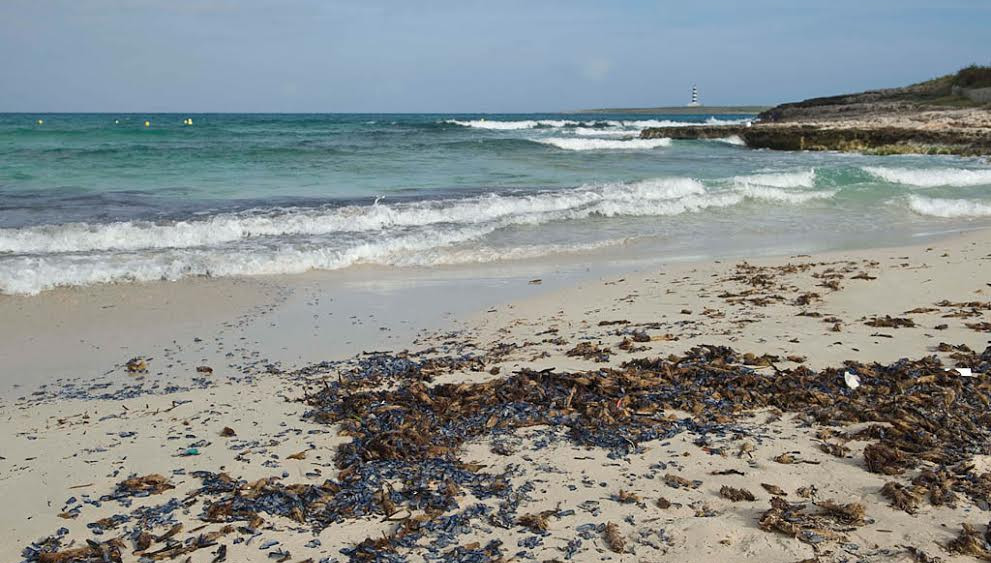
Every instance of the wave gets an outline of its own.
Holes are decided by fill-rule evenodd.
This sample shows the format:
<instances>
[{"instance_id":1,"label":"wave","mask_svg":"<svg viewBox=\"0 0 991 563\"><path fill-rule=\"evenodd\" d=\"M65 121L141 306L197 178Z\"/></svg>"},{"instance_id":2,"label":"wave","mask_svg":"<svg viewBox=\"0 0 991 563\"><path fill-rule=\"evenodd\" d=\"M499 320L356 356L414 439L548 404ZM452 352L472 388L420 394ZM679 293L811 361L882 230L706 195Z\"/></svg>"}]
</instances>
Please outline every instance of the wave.
<instances>
[{"instance_id":1,"label":"wave","mask_svg":"<svg viewBox=\"0 0 991 563\"><path fill-rule=\"evenodd\" d=\"M911 194L908 199L910 209L918 214L943 218L984 217L991 217L991 203L970 200L958 199L930 198Z\"/></svg>"},{"instance_id":2,"label":"wave","mask_svg":"<svg viewBox=\"0 0 991 563\"><path fill-rule=\"evenodd\" d=\"M799 204L815 200L832 198L836 192L832 191L798 191L772 187L755 185L744 185L737 188L737 192L743 194L748 198Z\"/></svg>"},{"instance_id":3,"label":"wave","mask_svg":"<svg viewBox=\"0 0 991 563\"><path fill-rule=\"evenodd\" d=\"M528 196L476 198L472 204L479 218L498 216L494 219L467 224L439 223L353 235L301 241L281 238L247 238L234 243L209 247L180 247L126 250L108 250L0 257L0 293L34 294L60 286L76 286L100 283L172 280L194 276L231 276L293 274L313 270L335 270L359 264L400 265L429 265L527 257L545 252L559 252L571 247L523 247L515 249L471 248L483 237L497 230L515 225L533 225L592 217L675 215L737 204L744 198L738 194L708 194L700 182L686 178L676 178Z\"/></svg>"},{"instance_id":4,"label":"wave","mask_svg":"<svg viewBox=\"0 0 991 563\"><path fill-rule=\"evenodd\" d=\"M864 171L877 178L888 182L919 187L935 187L946 186L961 187L983 185L991 185L991 169L968 169L946 168L914 169L881 167L862 167Z\"/></svg>"},{"instance_id":5,"label":"wave","mask_svg":"<svg viewBox=\"0 0 991 563\"><path fill-rule=\"evenodd\" d=\"M652 119L642 120L603 120L599 119L585 120L518 120L508 121L484 119L470 120L461 120L451 119L445 120L441 123L457 125L464 127L495 130L516 130L540 128L556 128L575 127L596 128L600 129L615 128L642 129L652 127L674 127L712 125L740 125L750 123L751 119L721 119L710 117L703 122L693 121L663 120Z\"/></svg>"},{"instance_id":6,"label":"wave","mask_svg":"<svg viewBox=\"0 0 991 563\"><path fill-rule=\"evenodd\" d=\"M662 217L733 207L751 199L792 205L827 195L816 192L791 192L782 188L751 186L708 187L697 179L674 177L537 192L490 194L454 199L313 208L284 208L227 213L196 220L156 223L140 222L52 225L0 231L0 292L33 294L56 287L112 282L170 280L193 276L230 276L298 273L314 269L333 270L360 264L401 265L428 265L519 258L573 250L579 247L532 244L511 249L486 246L488 235L505 228L581 220L593 217Z\"/></svg>"},{"instance_id":7,"label":"wave","mask_svg":"<svg viewBox=\"0 0 991 563\"><path fill-rule=\"evenodd\" d=\"M814 187L816 175L814 168L804 171L764 173L733 177L733 182L738 185L745 186L760 186L782 188L809 188Z\"/></svg>"},{"instance_id":8,"label":"wave","mask_svg":"<svg viewBox=\"0 0 991 563\"><path fill-rule=\"evenodd\" d=\"M577 127L567 130L575 135L584 136L619 136L638 137L640 133L640 129L611 129L582 127Z\"/></svg>"},{"instance_id":9,"label":"wave","mask_svg":"<svg viewBox=\"0 0 991 563\"><path fill-rule=\"evenodd\" d=\"M737 192L753 199L800 204L816 200L832 198L837 192L828 190L817 191L807 189L815 187L816 175L814 168L804 171L765 173L737 176L731 180Z\"/></svg>"},{"instance_id":10,"label":"wave","mask_svg":"<svg viewBox=\"0 0 991 563\"><path fill-rule=\"evenodd\" d=\"M539 143L551 145L561 149L577 151L598 150L644 150L670 146L672 140L667 138L616 140L612 139L578 138L559 138L531 139Z\"/></svg>"},{"instance_id":11,"label":"wave","mask_svg":"<svg viewBox=\"0 0 991 563\"><path fill-rule=\"evenodd\" d=\"M560 190L520 193L488 194L462 198L390 203L380 200L370 205L324 206L308 208L280 208L221 213L200 219L167 222L129 221L101 224L76 223L0 229L0 254L35 254L210 247L241 241L281 237L326 237L386 232L437 225L478 225L505 220L515 224L545 222L549 220L581 218L596 213L607 215L671 214L707 206L702 199L693 202L688 197L717 198L725 195L708 190L702 182L691 178L676 177L652 179L628 183L613 183ZM758 199L794 202L829 197L833 192L787 191L783 188L812 187L815 171L734 177L735 194ZM602 141L593 139L574 139L578 141ZM656 207L659 201L669 207Z\"/></svg>"},{"instance_id":12,"label":"wave","mask_svg":"<svg viewBox=\"0 0 991 563\"><path fill-rule=\"evenodd\" d=\"M706 125L747 125L751 124L753 120L749 118L734 119L728 120L720 119L713 117L708 117L705 122Z\"/></svg>"},{"instance_id":13,"label":"wave","mask_svg":"<svg viewBox=\"0 0 991 563\"><path fill-rule=\"evenodd\" d=\"M377 201L374 205L307 208L282 208L218 214L206 219L158 223L143 221L129 221L106 224L73 223L0 230L0 253L50 253L204 247L262 237L341 234L391 230L440 224L472 225L513 217L523 218L580 209L610 201L632 202L671 199L705 192L701 182L688 178L666 178L623 184L609 184L575 189L512 195L489 194L467 198L388 204Z\"/></svg>"},{"instance_id":14,"label":"wave","mask_svg":"<svg viewBox=\"0 0 991 563\"><path fill-rule=\"evenodd\" d=\"M616 239L584 244L565 245L555 244L500 248L481 245L468 247L458 244L475 238L480 232L462 231L448 234L429 232L366 243L345 249L279 247L275 249L245 252L226 249L176 249L150 253L122 253L95 257L82 255L58 255L39 257L22 257L9 261L0 261L0 293L34 295L50 289L106 283L124 283L177 280L190 277L219 277L298 274L313 270L336 270L364 264L405 267L426 267L528 259L557 254L587 252L625 243L629 239Z\"/></svg>"},{"instance_id":15,"label":"wave","mask_svg":"<svg viewBox=\"0 0 991 563\"><path fill-rule=\"evenodd\" d=\"M721 138L712 139L713 141L736 146L746 146L746 142L738 135L732 135L727 137Z\"/></svg>"},{"instance_id":16,"label":"wave","mask_svg":"<svg viewBox=\"0 0 991 563\"><path fill-rule=\"evenodd\" d=\"M581 125L579 121L561 120L530 120L506 121L482 119L474 120L460 120L450 119L443 122L464 127L495 130L515 130L539 128L539 127L556 128Z\"/></svg>"}]
</instances>

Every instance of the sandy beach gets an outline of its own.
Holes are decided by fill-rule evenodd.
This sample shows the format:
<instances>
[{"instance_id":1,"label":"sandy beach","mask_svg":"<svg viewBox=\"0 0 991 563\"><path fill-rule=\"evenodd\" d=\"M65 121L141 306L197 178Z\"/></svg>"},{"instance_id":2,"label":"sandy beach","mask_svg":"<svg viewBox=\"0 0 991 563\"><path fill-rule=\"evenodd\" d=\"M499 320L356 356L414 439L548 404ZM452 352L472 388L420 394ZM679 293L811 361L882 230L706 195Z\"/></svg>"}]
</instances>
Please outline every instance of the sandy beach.
<instances>
[{"instance_id":1,"label":"sandy beach","mask_svg":"<svg viewBox=\"0 0 991 563\"><path fill-rule=\"evenodd\" d=\"M991 65L986 64L991 4L978 2L565 2L0 2L0 290L0 563L446 563L599 562L940 563L991 560Z\"/></svg>"},{"instance_id":2,"label":"sandy beach","mask_svg":"<svg viewBox=\"0 0 991 563\"><path fill-rule=\"evenodd\" d=\"M0 297L4 319L0 356L14 383L0 404L0 494L5 500L1 560L57 561L116 552L125 561L172 559L199 561L371 561L403 556L465 560L573 560L968 561L963 523L982 533L987 522L988 438L984 427L968 430L966 441L931 444L907 460L876 461L877 428L897 428L866 409L860 422L809 416L826 403L791 409L767 406L754 396L734 407L730 388L693 411L644 405L645 395L610 388L615 378L642 377L669 358L760 379L807 377L823 383L821 401L878 406L881 365L936 356L944 363L922 370L958 388L941 409L950 413L987 392L991 232L981 230L913 246L804 255L649 264L626 271L597 271L532 279L524 268L515 276L397 282L337 284L333 294L320 276L240 278L55 290L35 297ZM515 377L534 386L552 376L587 382L615 402L588 402L583 417L597 407L602 427L532 423L541 401L510 401L481 426L457 416L457 392L480 398ZM451 435L423 436L415 457L402 437L372 447L363 435L372 423L386 425L397 409L415 426L448 416ZM420 392L426 413L444 388L451 406L424 423L398 398ZM393 390L395 405L348 400L376 390ZM919 478L948 471L939 496ZM342 407L370 409L371 418L341 420ZM973 366L974 379L951 370L965 364ZM553 416L567 416L568 408L555 403ZM918 397L920 414L933 408Z\"/></svg>"}]
</instances>

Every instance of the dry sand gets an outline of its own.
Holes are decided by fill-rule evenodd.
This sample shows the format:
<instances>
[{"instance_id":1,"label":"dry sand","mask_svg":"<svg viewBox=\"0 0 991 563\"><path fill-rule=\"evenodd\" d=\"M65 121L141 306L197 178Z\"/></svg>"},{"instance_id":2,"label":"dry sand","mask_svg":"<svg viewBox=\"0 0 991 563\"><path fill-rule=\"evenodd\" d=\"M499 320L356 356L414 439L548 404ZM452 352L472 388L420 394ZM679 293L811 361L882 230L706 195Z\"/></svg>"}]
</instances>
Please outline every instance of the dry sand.
<instances>
[{"instance_id":1,"label":"dry sand","mask_svg":"<svg viewBox=\"0 0 991 563\"><path fill-rule=\"evenodd\" d=\"M0 302L3 377L23 385L0 406L0 496L3 500L1 561L18 561L22 547L65 526L78 547L87 538L106 540L132 529L127 521L94 537L88 523L188 496L200 486L191 471L221 471L247 481L273 476L291 483L319 483L336 476L335 450L351 439L337 434L338 428L303 419L303 378L285 373L323 355L312 348L322 331L341 336L369 324L365 336L354 334L355 346L421 349L431 346L491 350L501 343L500 375L474 371L444 373L437 383L484 381L519 369L596 370L634 358L681 354L698 343L727 345L741 351L792 357L776 366L838 367L845 360L885 362L934 354L940 341L984 350L991 335L965 325L991 321L991 311L979 310L971 318L943 317L961 307L934 305L944 300L988 302L991 291L991 232L979 231L925 246L757 259L712 261L658 266L650 271L585 280L563 290L528 284L512 302L494 305L479 291L474 314L456 306L457 319L432 319L433 333L418 331L422 318L410 317L407 331L383 331L372 321L321 308L331 299L315 286L290 292L282 282L215 281L202 285L162 284L125 289L109 287ZM914 516L890 507L878 491L891 478L865 471L862 450L867 443L852 441L844 458L819 450L821 428L762 410L740 420L738 432L711 435L702 443L693 431L643 444L643 451L613 459L606 450L581 448L564 439L564 428L528 427L495 445L488 436L469 442L459 458L484 465L484 473L508 470L514 488L529 482L535 488L521 499L518 515L558 509L563 516L549 518L547 535L539 538L521 525L506 529L480 522L445 548L500 539L506 555L563 561L571 541L574 561L796 561L819 556L821 560L912 561L906 545L949 561L960 559L943 549L965 521L983 528L991 516L988 508L963 499L954 508L923 505ZM348 560L339 549L391 531L397 524L377 516L352 519L314 533L305 525L283 517L267 517L256 531L234 531L218 538L231 561L266 561L288 550L287 560ZM789 500L859 502L866 507L867 524L845 531L845 540L813 545L757 527L771 496L760 483L779 485ZM96 501L129 475L163 474L176 487L123 506L117 501ZM171 514L185 526L172 540L186 540L222 527L199 519L204 503L195 498ZM106 388L69 387L81 398L70 399L48 371L70 377L76 363L80 382L100 373ZM581 341L612 349L605 363L565 355ZM612 552L601 534L587 527L612 521L626 544L626 554ZM127 375L121 363L161 344L144 376ZM619 350L622 331L642 326L650 337L636 353ZM273 345L264 337L290 324L314 323L311 315L326 316L292 337ZM914 320L913 328L870 327L864 321L883 315ZM718 494L723 485L750 490L757 500L733 502ZM191 561L213 561L218 545L190 552ZM666 473L702 483L677 489L664 483ZM758 274L773 280L757 293L741 296ZM307 371L307 380L335 377L333 366ZM780 464L772 459L785 452L810 463ZM614 500L620 489L638 496L627 504ZM358 311L368 305L360 300L339 306ZM32 385L42 380L51 384L37 395ZM138 560L129 541L123 559ZM802 487L815 487L809 499L798 495ZM212 366L213 374L196 373L199 365ZM464 507L474 502L467 493L458 500ZM293 350L294 341L308 348L305 354ZM93 399L102 392L124 398ZM38 337L52 329L55 341ZM49 321L61 310L63 321ZM148 551L168 545L166 538Z\"/></svg>"}]
</instances>

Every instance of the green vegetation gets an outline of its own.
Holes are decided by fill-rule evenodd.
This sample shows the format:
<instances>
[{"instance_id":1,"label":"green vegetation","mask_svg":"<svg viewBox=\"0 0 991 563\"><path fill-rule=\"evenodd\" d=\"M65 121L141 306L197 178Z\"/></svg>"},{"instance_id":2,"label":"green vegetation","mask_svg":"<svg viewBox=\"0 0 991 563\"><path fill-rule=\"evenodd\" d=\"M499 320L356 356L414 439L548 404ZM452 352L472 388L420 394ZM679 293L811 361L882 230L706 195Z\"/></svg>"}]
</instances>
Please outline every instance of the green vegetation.
<instances>
[{"instance_id":1,"label":"green vegetation","mask_svg":"<svg viewBox=\"0 0 991 563\"><path fill-rule=\"evenodd\" d=\"M953 78L953 85L965 88L980 88L991 87L991 66L981 66L973 64L958 71Z\"/></svg>"}]
</instances>

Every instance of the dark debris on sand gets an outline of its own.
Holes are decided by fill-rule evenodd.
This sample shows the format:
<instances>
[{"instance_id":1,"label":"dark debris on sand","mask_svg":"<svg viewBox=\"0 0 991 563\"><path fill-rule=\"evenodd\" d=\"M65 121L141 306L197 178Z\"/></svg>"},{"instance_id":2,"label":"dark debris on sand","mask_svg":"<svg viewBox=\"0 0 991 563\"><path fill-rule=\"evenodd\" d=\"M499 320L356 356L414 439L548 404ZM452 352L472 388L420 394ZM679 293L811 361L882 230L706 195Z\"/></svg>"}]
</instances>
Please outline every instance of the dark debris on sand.
<instances>
[{"instance_id":1,"label":"dark debris on sand","mask_svg":"<svg viewBox=\"0 0 991 563\"><path fill-rule=\"evenodd\" d=\"M977 475L963 464L974 455L991 453L991 347L981 353L957 351L977 376L968 379L946 369L936 356L884 365L848 362L842 367L815 371L803 366L763 373L746 364L774 366L770 357L741 354L724 346L697 346L681 356L627 361L619 367L574 373L526 369L478 383L430 384L438 375L469 371L483 373L489 369L485 356L370 355L346 366L324 362L287 375L304 381L307 419L335 426L352 440L338 447L334 457L339 473L321 484L292 484L278 477L248 482L221 473L195 472L203 484L188 497L202 503L201 520L226 526L208 535L166 539L163 553L182 554L219 544L226 534L251 534L264 519L281 516L297 523L302 530L318 531L344 520L371 518L396 522L390 533L368 539L342 552L351 561L403 561L414 551L430 559L483 562L509 559L500 543L462 545L459 538L479 525L546 532L548 513L521 515L516 511L534 489L533 484L512 485L513 471L495 474L461 460L462 447L471 439L504 437L518 429L542 425L565 429L559 436L577 445L605 449L613 459L641 452L644 444L690 431L702 436L738 433L737 417L766 407L797 415L800 421L830 426L869 423L863 431L839 436L840 440L870 440L863 456L866 470L896 476L926 463L909 488L891 485L883 494L897 506L913 511L924 498L935 504L954 502L958 494L986 504L991 489L991 473ZM866 521L862 505L819 501L813 513L776 495L760 520L762 530L783 533L810 544L837 540ZM137 519L123 536L95 545L66 547L64 534L40 541L25 550L26 561L114 561L114 550L153 533ZM154 475L124 482L115 494L150 493L166 485ZM621 554L629 546L611 521L599 532L612 550ZM697 482L670 473L664 480L671 487L698 487ZM751 492L727 487L720 493L732 500L754 500ZM851 390L843 380L846 372L856 373L862 385ZM676 419L665 414L673 410L689 412L692 418ZM971 550L971 534L953 548ZM771 494L785 494L778 486L763 485ZM539 546L540 534L520 543ZM625 493L616 499L639 501Z\"/></svg>"}]
</instances>

